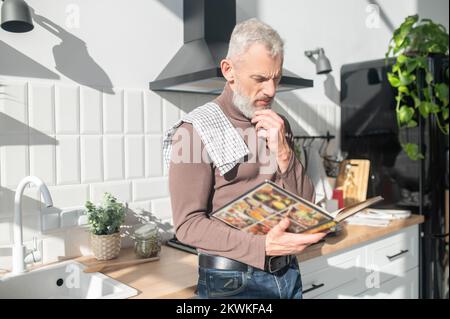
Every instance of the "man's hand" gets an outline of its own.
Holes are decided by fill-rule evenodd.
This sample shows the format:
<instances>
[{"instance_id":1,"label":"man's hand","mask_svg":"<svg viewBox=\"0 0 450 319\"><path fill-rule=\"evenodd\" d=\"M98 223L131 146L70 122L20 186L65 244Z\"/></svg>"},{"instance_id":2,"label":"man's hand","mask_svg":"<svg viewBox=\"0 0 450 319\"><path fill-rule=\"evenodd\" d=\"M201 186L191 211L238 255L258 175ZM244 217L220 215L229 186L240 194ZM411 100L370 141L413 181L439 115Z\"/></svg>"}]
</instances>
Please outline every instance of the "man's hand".
<instances>
[{"instance_id":1,"label":"man's hand","mask_svg":"<svg viewBox=\"0 0 450 319\"><path fill-rule=\"evenodd\" d=\"M276 158L279 169L283 173L287 170L292 151L290 148L285 136L285 125L284 121L277 113L270 109L262 110L255 111L255 115L251 121L254 125L256 123L255 130L260 134L265 131L265 136L263 135L267 140L267 144L270 151L276 154Z\"/></svg>"},{"instance_id":2,"label":"man's hand","mask_svg":"<svg viewBox=\"0 0 450 319\"><path fill-rule=\"evenodd\" d=\"M267 233L266 238L266 255L271 256L275 256L297 254L304 250L308 246L317 242L325 237L326 233L306 234L295 234L286 232L290 222L288 218L284 218L282 221Z\"/></svg>"}]
</instances>

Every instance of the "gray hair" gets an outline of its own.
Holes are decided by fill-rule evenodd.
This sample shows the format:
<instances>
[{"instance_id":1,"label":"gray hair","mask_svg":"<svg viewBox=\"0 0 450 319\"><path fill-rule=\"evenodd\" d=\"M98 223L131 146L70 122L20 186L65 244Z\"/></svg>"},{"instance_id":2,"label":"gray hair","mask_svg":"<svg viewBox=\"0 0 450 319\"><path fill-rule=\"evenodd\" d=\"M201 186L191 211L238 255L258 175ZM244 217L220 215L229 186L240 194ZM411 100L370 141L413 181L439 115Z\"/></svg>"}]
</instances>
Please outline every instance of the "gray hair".
<instances>
[{"instance_id":1,"label":"gray hair","mask_svg":"<svg viewBox=\"0 0 450 319\"><path fill-rule=\"evenodd\" d=\"M279 56L283 59L284 51L284 45L283 41L277 32L271 27L255 18L251 18L236 25L231 36L227 56L228 59L232 59L241 55L247 51L252 44L259 43L265 45L272 57Z\"/></svg>"}]
</instances>

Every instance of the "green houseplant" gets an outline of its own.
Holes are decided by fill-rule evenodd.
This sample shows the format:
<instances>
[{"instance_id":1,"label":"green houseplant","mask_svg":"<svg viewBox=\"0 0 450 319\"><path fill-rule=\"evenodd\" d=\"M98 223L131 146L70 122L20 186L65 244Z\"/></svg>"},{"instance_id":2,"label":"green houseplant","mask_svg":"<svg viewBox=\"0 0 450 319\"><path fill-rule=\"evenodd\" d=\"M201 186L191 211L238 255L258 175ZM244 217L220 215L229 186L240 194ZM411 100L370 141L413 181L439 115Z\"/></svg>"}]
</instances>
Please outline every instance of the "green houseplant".
<instances>
[{"instance_id":1,"label":"green houseplant","mask_svg":"<svg viewBox=\"0 0 450 319\"><path fill-rule=\"evenodd\" d=\"M111 193L104 193L103 201L101 205L97 206L88 200L85 205L87 212L88 223L90 227L92 249L95 257L99 260L109 260L117 257L120 251L121 243L120 232L120 226L124 223L126 208L122 203L117 202L117 200Z\"/></svg>"},{"instance_id":2,"label":"green houseplant","mask_svg":"<svg viewBox=\"0 0 450 319\"><path fill-rule=\"evenodd\" d=\"M388 79L392 87L397 88L396 107L397 123L400 131L416 127L420 116L426 119L431 115L435 117L438 127L442 133L448 135L449 131L448 96L448 68L445 72L445 78L443 82L438 82L433 78L433 74L428 67L428 57L435 55L448 55L449 45L449 36L445 27L428 19L419 19L419 15L407 16L403 23L394 32L386 54L386 58L395 57L395 63L392 68L392 72L388 72ZM424 159L417 144L400 139L401 144L403 149L412 160ZM425 77L424 85L419 85L417 75L421 72Z\"/></svg>"}]
</instances>

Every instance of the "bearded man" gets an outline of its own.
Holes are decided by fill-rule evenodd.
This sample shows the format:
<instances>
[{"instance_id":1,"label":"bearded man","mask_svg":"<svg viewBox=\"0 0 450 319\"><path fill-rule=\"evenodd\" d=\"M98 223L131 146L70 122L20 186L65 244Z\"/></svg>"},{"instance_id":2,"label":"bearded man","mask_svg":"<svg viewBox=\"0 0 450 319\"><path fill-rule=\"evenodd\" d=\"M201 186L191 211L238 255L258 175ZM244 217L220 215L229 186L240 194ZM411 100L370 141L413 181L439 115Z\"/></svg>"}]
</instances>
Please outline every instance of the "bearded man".
<instances>
[{"instance_id":1,"label":"bearded man","mask_svg":"<svg viewBox=\"0 0 450 319\"><path fill-rule=\"evenodd\" d=\"M294 154L292 136L288 121L275 112L271 108L282 73L283 57L283 42L277 32L266 24L253 18L236 25L231 36L227 57L220 62L222 73L227 82L221 95L214 100L193 110L167 131L164 140L164 153L169 169L169 184L174 226L177 239L186 244L196 247L199 254L199 274L197 290L200 298L302 298L302 285L298 262L296 256L308 246L321 240L326 234L296 234L288 232L289 220L285 218L265 235L248 233L231 227L220 221L208 217L211 213L224 206L265 180L269 180L289 191L310 201L315 199L314 187L304 168Z\"/></svg>"}]
</instances>

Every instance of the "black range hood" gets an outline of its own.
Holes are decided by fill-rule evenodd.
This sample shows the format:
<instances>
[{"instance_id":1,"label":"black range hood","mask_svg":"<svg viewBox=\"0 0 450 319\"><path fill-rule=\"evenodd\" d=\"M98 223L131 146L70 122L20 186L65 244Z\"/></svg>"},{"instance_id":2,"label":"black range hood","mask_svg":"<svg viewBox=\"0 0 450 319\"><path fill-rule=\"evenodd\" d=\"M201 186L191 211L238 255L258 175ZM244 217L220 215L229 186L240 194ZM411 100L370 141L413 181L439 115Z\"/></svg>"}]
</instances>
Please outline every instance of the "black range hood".
<instances>
[{"instance_id":1,"label":"black range hood","mask_svg":"<svg viewBox=\"0 0 450 319\"><path fill-rule=\"evenodd\" d=\"M228 44L231 34L236 23L236 0L183 0L184 28L184 44L156 79L150 83L150 89L154 91L169 91L212 94L221 94L226 81L223 76L220 67L220 61L225 58L228 50ZM284 69L283 74L277 92L309 87L313 87L313 81L293 75Z\"/></svg>"}]
</instances>

